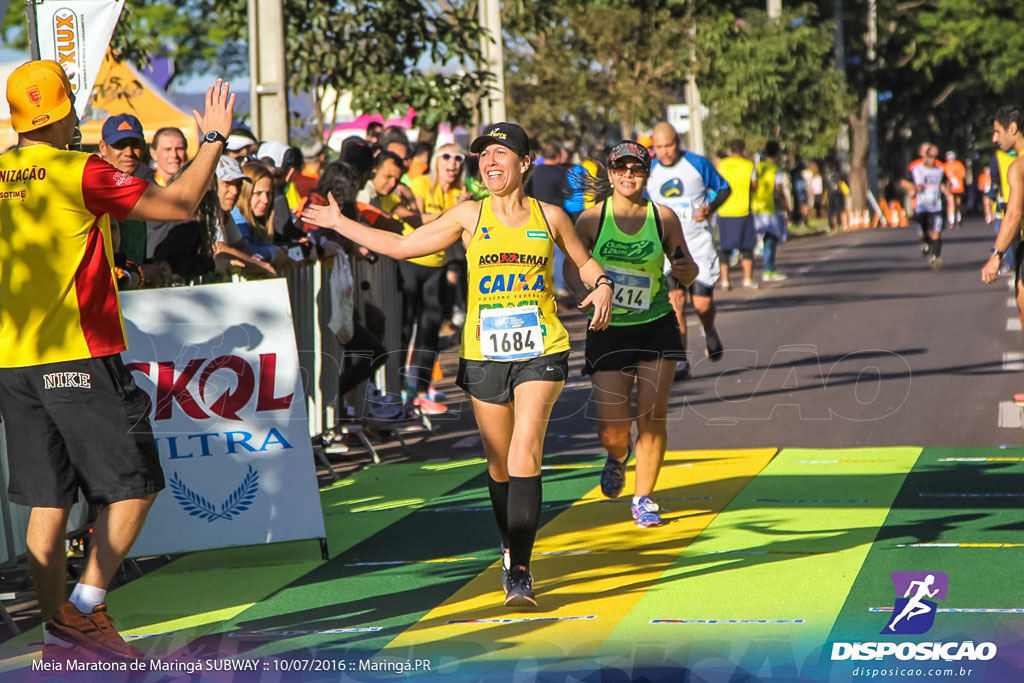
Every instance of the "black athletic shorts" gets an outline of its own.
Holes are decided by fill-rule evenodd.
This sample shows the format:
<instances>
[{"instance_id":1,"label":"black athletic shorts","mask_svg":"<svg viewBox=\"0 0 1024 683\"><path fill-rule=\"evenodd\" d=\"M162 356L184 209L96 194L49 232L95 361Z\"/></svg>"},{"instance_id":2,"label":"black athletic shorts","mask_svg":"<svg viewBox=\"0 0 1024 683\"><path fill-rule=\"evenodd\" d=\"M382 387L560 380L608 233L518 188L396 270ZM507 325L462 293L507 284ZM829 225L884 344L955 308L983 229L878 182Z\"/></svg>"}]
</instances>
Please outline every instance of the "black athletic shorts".
<instances>
[{"instance_id":1,"label":"black athletic shorts","mask_svg":"<svg viewBox=\"0 0 1024 683\"><path fill-rule=\"evenodd\" d=\"M1020 242L1013 247L1014 251L1013 251L1015 271L1015 281L1014 296L1016 296L1017 287L1024 279L1024 242Z\"/></svg>"},{"instance_id":2,"label":"black athletic shorts","mask_svg":"<svg viewBox=\"0 0 1024 683\"><path fill-rule=\"evenodd\" d=\"M456 384L472 397L485 402L504 405L512 402L515 388L520 384L530 381L540 381L563 382L567 379L569 351L564 351L527 360L515 361L479 361L460 358Z\"/></svg>"},{"instance_id":3,"label":"black athletic shorts","mask_svg":"<svg viewBox=\"0 0 1024 683\"><path fill-rule=\"evenodd\" d=\"M117 354L103 357L0 370L0 409L5 425L10 477L8 491L13 502L32 507L69 507L76 502L79 488L89 503L102 504L143 497L161 490L165 484L149 418L149 398L137 385Z\"/></svg>"},{"instance_id":4,"label":"black athletic shorts","mask_svg":"<svg viewBox=\"0 0 1024 683\"><path fill-rule=\"evenodd\" d=\"M604 330L597 331L588 329L583 374L588 375L601 371L615 371L636 367L638 362L655 360L662 358L678 361L686 359L677 319L673 312L653 321L635 325L611 326Z\"/></svg>"},{"instance_id":5,"label":"black athletic shorts","mask_svg":"<svg viewBox=\"0 0 1024 683\"><path fill-rule=\"evenodd\" d=\"M921 227L924 230L939 232L943 231L944 221L944 213L940 211L935 212L920 212L915 214L914 219Z\"/></svg>"},{"instance_id":6,"label":"black athletic shorts","mask_svg":"<svg viewBox=\"0 0 1024 683\"><path fill-rule=\"evenodd\" d=\"M754 222L752 214L740 217L727 217L719 215L717 218L719 231L720 248L721 252L731 252L734 248L743 251L750 251L755 248L757 235L754 226Z\"/></svg>"},{"instance_id":7,"label":"black athletic shorts","mask_svg":"<svg viewBox=\"0 0 1024 683\"><path fill-rule=\"evenodd\" d=\"M666 291L670 292L684 290L688 292L691 296L700 296L709 297L713 296L714 290L714 286L709 286L700 282L699 280L695 280L691 285L684 287L675 277L670 274L666 274L665 278L666 286Z\"/></svg>"}]
</instances>

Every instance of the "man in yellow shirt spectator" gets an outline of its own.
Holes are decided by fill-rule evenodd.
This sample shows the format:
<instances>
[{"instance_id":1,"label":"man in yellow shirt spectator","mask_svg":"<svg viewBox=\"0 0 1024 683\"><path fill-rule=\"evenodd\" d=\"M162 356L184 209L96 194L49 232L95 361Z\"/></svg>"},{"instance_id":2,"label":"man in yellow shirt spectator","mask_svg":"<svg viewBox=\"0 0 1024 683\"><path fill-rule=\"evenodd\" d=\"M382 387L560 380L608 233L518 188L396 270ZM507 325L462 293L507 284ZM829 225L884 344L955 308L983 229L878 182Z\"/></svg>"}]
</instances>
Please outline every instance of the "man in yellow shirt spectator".
<instances>
[{"instance_id":1,"label":"man in yellow shirt spectator","mask_svg":"<svg viewBox=\"0 0 1024 683\"><path fill-rule=\"evenodd\" d=\"M753 162L745 157L745 140L737 138L732 141L729 155L719 162L718 171L727 181L732 190L728 198L718 209L718 222L721 257L720 264L722 285L725 290L731 289L729 277L729 262L732 251L739 249L744 282L753 282L753 253L756 242L756 236L751 208L751 193L756 184L756 178Z\"/></svg>"}]
</instances>

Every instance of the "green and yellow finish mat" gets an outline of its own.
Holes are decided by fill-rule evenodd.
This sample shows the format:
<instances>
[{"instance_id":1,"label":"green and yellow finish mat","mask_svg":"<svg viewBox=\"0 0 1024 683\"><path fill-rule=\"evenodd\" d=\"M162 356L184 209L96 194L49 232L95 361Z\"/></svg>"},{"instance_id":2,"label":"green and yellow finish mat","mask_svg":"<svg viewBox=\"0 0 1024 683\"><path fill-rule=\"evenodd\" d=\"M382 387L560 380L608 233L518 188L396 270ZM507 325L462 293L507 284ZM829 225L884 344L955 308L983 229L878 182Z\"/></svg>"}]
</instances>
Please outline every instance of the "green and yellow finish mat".
<instances>
[{"instance_id":1,"label":"green and yellow finish mat","mask_svg":"<svg viewBox=\"0 0 1024 683\"><path fill-rule=\"evenodd\" d=\"M331 557L323 561L316 541L209 551L184 556L110 593L107 602L122 634L147 657L126 676L144 680L378 680L400 676L436 680L597 681L1020 681L1024 673L1024 449L914 447L827 449L763 449L668 451L654 498L663 507L663 525L638 529L631 518L632 463L622 497L605 499L598 486L604 454L554 456L544 459L542 520L531 565L538 607L527 609L504 608L497 533L482 459L371 466L321 492ZM0 676L16 681L39 670L42 633L37 629L0 645Z\"/></svg>"}]
</instances>

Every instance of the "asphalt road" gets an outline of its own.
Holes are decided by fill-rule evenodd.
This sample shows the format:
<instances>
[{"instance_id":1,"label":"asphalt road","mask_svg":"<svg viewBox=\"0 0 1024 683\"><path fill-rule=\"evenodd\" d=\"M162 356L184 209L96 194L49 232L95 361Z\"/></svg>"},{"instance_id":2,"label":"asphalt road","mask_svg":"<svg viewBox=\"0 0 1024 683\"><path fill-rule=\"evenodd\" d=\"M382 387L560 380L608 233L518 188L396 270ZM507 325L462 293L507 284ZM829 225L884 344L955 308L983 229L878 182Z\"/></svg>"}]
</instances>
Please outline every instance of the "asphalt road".
<instances>
[{"instance_id":1,"label":"asphalt road","mask_svg":"<svg viewBox=\"0 0 1024 683\"><path fill-rule=\"evenodd\" d=\"M706 359L696 316L690 309L689 349L695 361L692 379L676 382L670 406L669 449L780 447L937 446L981 446L1020 445L1024 440L1021 409L1012 405L1013 393L1024 390L1024 377L1004 368L1004 355L1023 352L1021 333L1007 328L1017 317L1008 275L987 286L980 281L980 271L993 240L993 231L977 218L944 236L944 267L935 273L921 255L916 229L870 230L794 239L779 247L778 269L789 276L787 281L764 284L760 290L717 291L718 329L727 351L718 364ZM584 334L582 315L571 313L563 316L573 340L573 370L548 427L547 453L600 451L592 409L588 404L590 380L580 374ZM470 409L451 382L457 363L455 348L442 353L451 413L436 419L437 434L421 443L412 434L405 454L390 446L382 450L385 460L460 458L482 455ZM343 470L364 460L355 450L341 457Z\"/></svg>"},{"instance_id":2,"label":"asphalt road","mask_svg":"<svg viewBox=\"0 0 1024 683\"><path fill-rule=\"evenodd\" d=\"M674 448L783 446L982 445L1020 444L1022 429L999 427L1000 402L1011 400L1015 389L1024 390L1015 373L1003 371L1003 353L1021 350L1021 332L1007 330L1007 321L1017 316L1009 304L1008 276L988 286L980 282L980 271L994 235L981 221L969 221L963 228L945 233L942 269L934 273L921 254L916 229L864 230L835 236L794 239L780 248L778 268L790 278L755 291L721 292L717 326L728 351L719 364L703 358L702 340L691 332L689 346L699 360L690 381L678 383L673 396L669 444Z\"/></svg>"}]
</instances>

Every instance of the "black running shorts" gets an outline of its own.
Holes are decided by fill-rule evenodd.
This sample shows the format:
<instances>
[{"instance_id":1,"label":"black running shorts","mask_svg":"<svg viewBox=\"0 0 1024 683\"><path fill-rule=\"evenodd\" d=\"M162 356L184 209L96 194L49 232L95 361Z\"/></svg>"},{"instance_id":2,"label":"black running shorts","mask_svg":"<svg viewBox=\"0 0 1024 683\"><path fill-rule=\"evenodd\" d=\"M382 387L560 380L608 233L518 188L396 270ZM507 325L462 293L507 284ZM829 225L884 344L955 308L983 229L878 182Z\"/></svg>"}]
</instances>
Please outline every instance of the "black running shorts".
<instances>
[{"instance_id":1,"label":"black running shorts","mask_svg":"<svg viewBox=\"0 0 1024 683\"><path fill-rule=\"evenodd\" d=\"M525 382L537 381L563 382L567 379L569 351L564 351L527 360L517 361L479 361L460 358L456 384L472 397L485 402L504 405L512 402L515 387Z\"/></svg>"},{"instance_id":2,"label":"black running shorts","mask_svg":"<svg viewBox=\"0 0 1024 683\"><path fill-rule=\"evenodd\" d=\"M712 297L714 292L714 286L709 286L702 283L698 280L696 280L688 286L684 286L670 273L665 275L666 291L670 292L682 290L686 291L692 296L697 296Z\"/></svg>"},{"instance_id":3,"label":"black running shorts","mask_svg":"<svg viewBox=\"0 0 1024 683\"><path fill-rule=\"evenodd\" d=\"M678 361L686 359L677 320L673 312L653 321L635 325L611 326L604 330L598 331L587 329L584 374L589 375L602 371L617 371L635 367L639 361L654 361L662 358Z\"/></svg>"},{"instance_id":4,"label":"black running shorts","mask_svg":"<svg viewBox=\"0 0 1024 683\"><path fill-rule=\"evenodd\" d=\"M1016 296L1017 287L1024 279L1024 242L1022 242L1013 247L1014 251L1015 281L1014 296Z\"/></svg>"},{"instance_id":5,"label":"black running shorts","mask_svg":"<svg viewBox=\"0 0 1024 683\"><path fill-rule=\"evenodd\" d=\"M939 232L943 231L944 219L944 214L941 212L920 212L915 214L914 219L921 227L924 230Z\"/></svg>"},{"instance_id":6,"label":"black running shorts","mask_svg":"<svg viewBox=\"0 0 1024 683\"><path fill-rule=\"evenodd\" d=\"M8 489L12 502L33 507L69 507L76 502L78 488L90 504L103 504L143 497L161 490L165 484L149 418L149 398L137 385L118 354L103 357L0 370L0 412L4 418L10 477Z\"/></svg>"}]
</instances>

